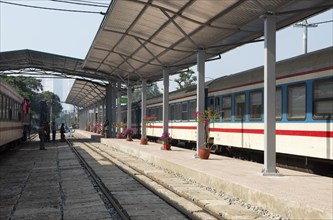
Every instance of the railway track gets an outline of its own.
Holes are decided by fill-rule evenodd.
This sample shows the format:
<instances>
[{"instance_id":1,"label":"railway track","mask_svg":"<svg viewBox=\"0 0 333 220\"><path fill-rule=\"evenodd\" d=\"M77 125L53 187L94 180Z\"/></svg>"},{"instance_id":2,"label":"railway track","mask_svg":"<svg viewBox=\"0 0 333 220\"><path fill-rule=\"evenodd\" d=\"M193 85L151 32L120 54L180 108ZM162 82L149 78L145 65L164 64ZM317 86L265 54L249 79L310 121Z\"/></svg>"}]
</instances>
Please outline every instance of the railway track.
<instances>
[{"instance_id":1,"label":"railway track","mask_svg":"<svg viewBox=\"0 0 333 220\"><path fill-rule=\"evenodd\" d=\"M255 210L249 206L245 206L240 205L231 198L227 199L212 190L185 179L178 175L167 170L157 167L142 160L108 147L103 144L91 141L82 136L75 135L75 138L71 139L74 148L81 154L85 154L84 158L95 157L90 159L92 163L99 164L108 164L117 167L128 174L132 178L144 186L160 198L166 201L166 203L172 206L188 218L193 219L257 219L269 219L266 214L267 210L261 211ZM107 187L109 179L106 172L99 165L95 171L103 185ZM127 208L125 203L125 208L121 207L120 210L126 213L125 216L135 219L131 213ZM283 219L278 216L270 215L270 219ZM121 206L123 202L118 200L116 203ZM148 200L147 210L151 209ZM113 188L106 189L112 193ZM113 199L117 199L117 192ZM127 187L124 192L129 190ZM134 208L135 204L130 207ZM131 197L130 192L128 197Z\"/></svg>"},{"instance_id":2,"label":"railway track","mask_svg":"<svg viewBox=\"0 0 333 220\"><path fill-rule=\"evenodd\" d=\"M69 143L75 154L77 154L81 162L94 180L103 194L117 211L122 219L196 219L192 216L189 216L185 213L171 206L168 202L157 196L141 184L135 176L126 173L122 171L123 169L114 163L114 161L97 152L98 147L97 147L90 143L78 141L73 138ZM99 163L107 164L106 166L100 167ZM93 158L88 156L93 154Z\"/></svg>"}]
</instances>

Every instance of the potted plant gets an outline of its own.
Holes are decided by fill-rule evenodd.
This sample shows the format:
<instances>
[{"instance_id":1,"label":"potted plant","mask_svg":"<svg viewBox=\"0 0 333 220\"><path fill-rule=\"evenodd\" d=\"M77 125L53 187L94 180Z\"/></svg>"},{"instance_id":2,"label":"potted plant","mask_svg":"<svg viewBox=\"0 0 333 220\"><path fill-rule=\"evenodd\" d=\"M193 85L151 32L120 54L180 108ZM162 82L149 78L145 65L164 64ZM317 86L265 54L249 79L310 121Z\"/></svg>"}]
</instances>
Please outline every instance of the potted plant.
<instances>
[{"instance_id":1,"label":"potted plant","mask_svg":"<svg viewBox=\"0 0 333 220\"><path fill-rule=\"evenodd\" d=\"M208 108L203 112L195 112L195 116L197 120L198 121L203 124L204 124L205 138L205 143L201 146L199 147L198 151L198 155L200 159L208 159L210 155L209 141L210 137L209 132L209 126L211 120L213 122L220 117L219 112L218 112L214 114L212 110L209 108Z\"/></svg>"},{"instance_id":2,"label":"potted plant","mask_svg":"<svg viewBox=\"0 0 333 220\"><path fill-rule=\"evenodd\" d=\"M144 122L147 128L148 125L150 125L156 121L156 119L155 115L150 115L152 116L145 116L143 120L143 124ZM140 144L145 145L149 144L148 143L148 139L146 138L141 138L140 143Z\"/></svg>"},{"instance_id":3,"label":"potted plant","mask_svg":"<svg viewBox=\"0 0 333 220\"><path fill-rule=\"evenodd\" d=\"M168 132L163 132L161 137L160 137L163 143L164 150L170 150L171 148L172 137L170 136Z\"/></svg>"},{"instance_id":4,"label":"potted plant","mask_svg":"<svg viewBox=\"0 0 333 220\"><path fill-rule=\"evenodd\" d=\"M116 125L115 124L117 130L116 137L117 138L119 139L122 138L121 129L124 128L124 124L121 122L117 122Z\"/></svg>"},{"instance_id":5,"label":"potted plant","mask_svg":"<svg viewBox=\"0 0 333 220\"><path fill-rule=\"evenodd\" d=\"M128 128L123 131L123 135L127 137L126 140L129 141L133 141L132 137L134 133L134 132L133 128Z\"/></svg>"}]
</instances>

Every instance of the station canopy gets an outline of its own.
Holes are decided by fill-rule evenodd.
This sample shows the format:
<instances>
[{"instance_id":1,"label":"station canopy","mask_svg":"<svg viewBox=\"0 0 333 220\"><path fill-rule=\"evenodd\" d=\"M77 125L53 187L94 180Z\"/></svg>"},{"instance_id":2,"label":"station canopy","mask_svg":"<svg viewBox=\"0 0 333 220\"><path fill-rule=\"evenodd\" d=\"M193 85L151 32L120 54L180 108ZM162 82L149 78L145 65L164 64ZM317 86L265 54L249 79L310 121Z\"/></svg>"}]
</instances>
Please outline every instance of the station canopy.
<instances>
[{"instance_id":1,"label":"station canopy","mask_svg":"<svg viewBox=\"0 0 333 220\"><path fill-rule=\"evenodd\" d=\"M86 108L105 99L106 92L106 88L105 85L94 82L81 80L75 80L75 81L69 93L65 102L69 104L72 104L76 106Z\"/></svg>"},{"instance_id":2,"label":"station canopy","mask_svg":"<svg viewBox=\"0 0 333 220\"><path fill-rule=\"evenodd\" d=\"M276 16L276 24L277 30L332 8L332 1L322 0L311 1L307 0L229 0L225 1L183 0L172 1L150 0L112 0L83 64L84 69L89 70L118 78L123 82L131 84L141 83L142 78L151 81L157 81L162 79L164 68L168 68L169 73L173 74L197 64L197 51L203 48L206 52L206 60L213 59L221 54L241 45L262 40L261 38L264 34L264 16Z\"/></svg>"},{"instance_id":3,"label":"station canopy","mask_svg":"<svg viewBox=\"0 0 333 220\"><path fill-rule=\"evenodd\" d=\"M25 49L25 50L8 51L0 53L0 75L21 74L37 75L48 74L56 76L68 77L72 77L74 76L82 78L87 78L103 80L111 80L106 78L105 74L100 74L93 71L85 70L82 67L83 60L75 58L64 56L48 53L32 50Z\"/></svg>"}]
</instances>

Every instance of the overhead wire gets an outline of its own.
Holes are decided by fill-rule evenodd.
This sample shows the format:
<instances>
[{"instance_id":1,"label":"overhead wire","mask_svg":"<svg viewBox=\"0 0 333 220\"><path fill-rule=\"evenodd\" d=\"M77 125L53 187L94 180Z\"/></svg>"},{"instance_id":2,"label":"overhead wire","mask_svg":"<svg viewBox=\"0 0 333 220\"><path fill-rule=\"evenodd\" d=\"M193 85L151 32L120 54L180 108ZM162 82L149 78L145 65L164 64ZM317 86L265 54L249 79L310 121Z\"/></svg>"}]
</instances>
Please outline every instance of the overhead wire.
<instances>
[{"instance_id":1,"label":"overhead wire","mask_svg":"<svg viewBox=\"0 0 333 220\"><path fill-rule=\"evenodd\" d=\"M73 1L57 0L48 0L50 1L62 3L65 3L79 5L87 6L96 7L102 7L106 8L109 6L107 5L102 5L87 3L83 3L75 1L73 3Z\"/></svg>"},{"instance_id":2,"label":"overhead wire","mask_svg":"<svg viewBox=\"0 0 333 220\"><path fill-rule=\"evenodd\" d=\"M17 3L9 2L1 0L0 0L0 4L1 3L12 5L24 7L26 7L38 9L50 10L57 11L68 12L81 13L96 14L100 14L104 15L107 13L103 12L92 11L82 10L67 9L55 8L48 7L36 6L24 4L21 4Z\"/></svg>"}]
</instances>

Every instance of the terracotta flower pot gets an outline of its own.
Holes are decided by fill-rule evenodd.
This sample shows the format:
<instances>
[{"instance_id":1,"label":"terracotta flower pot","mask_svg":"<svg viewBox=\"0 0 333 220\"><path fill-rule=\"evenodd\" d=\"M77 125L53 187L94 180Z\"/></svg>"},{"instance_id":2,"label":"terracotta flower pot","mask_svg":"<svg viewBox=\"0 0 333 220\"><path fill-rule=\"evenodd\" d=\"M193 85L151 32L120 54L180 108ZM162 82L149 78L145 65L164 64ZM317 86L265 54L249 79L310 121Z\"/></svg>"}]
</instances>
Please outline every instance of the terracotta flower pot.
<instances>
[{"instance_id":1,"label":"terracotta flower pot","mask_svg":"<svg viewBox=\"0 0 333 220\"><path fill-rule=\"evenodd\" d=\"M117 133L116 136L116 138L121 139L122 137L123 136L119 133Z\"/></svg>"},{"instance_id":2,"label":"terracotta flower pot","mask_svg":"<svg viewBox=\"0 0 333 220\"><path fill-rule=\"evenodd\" d=\"M132 141L134 140L130 137L127 137L126 140L128 141Z\"/></svg>"},{"instance_id":3,"label":"terracotta flower pot","mask_svg":"<svg viewBox=\"0 0 333 220\"><path fill-rule=\"evenodd\" d=\"M164 150L171 150L171 144L163 144L164 148Z\"/></svg>"},{"instance_id":4,"label":"terracotta flower pot","mask_svg":"<svg viewBox=\"0 0 333 220\"><path fill-rule=\"evenodd\" d=\"M140 143L140 144L145 145L149 144L148 143L148 139L146 138L141 138Z\"/></svg>"},{"instance_id":5,"label":"terracotta flower pot","mask_svg":"<svg viewBox=\"0 0 333 220\"><path fill-rule=\"evenodd\" d=\"M210 155L210 149L208 148L199 148L198 151L198 155L200 159L208 159Z\"/></svg>"}]
</instances>

